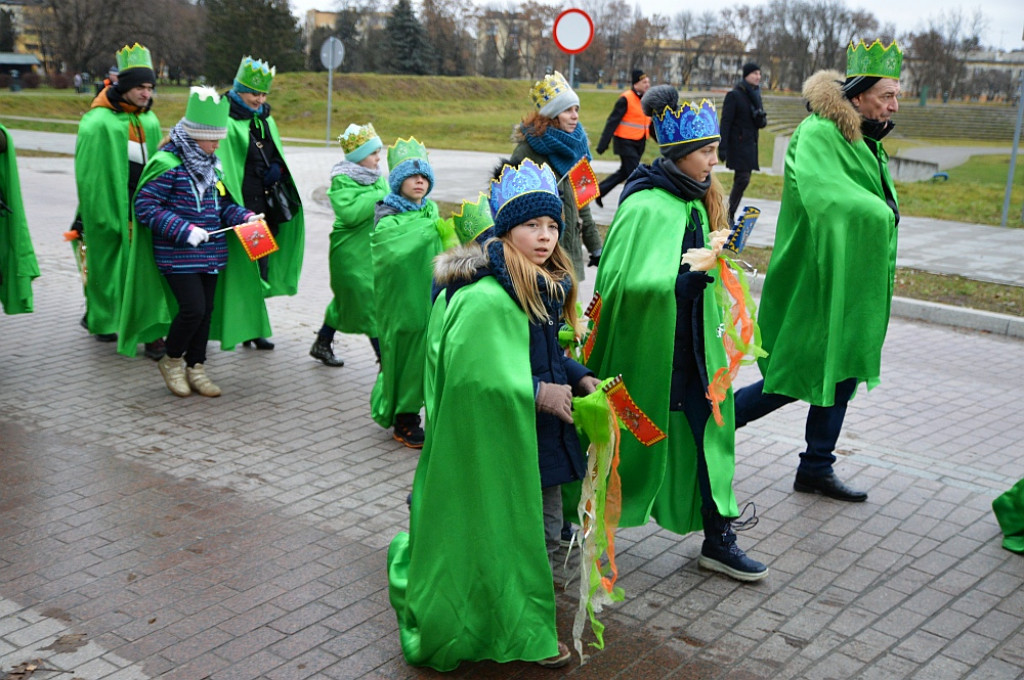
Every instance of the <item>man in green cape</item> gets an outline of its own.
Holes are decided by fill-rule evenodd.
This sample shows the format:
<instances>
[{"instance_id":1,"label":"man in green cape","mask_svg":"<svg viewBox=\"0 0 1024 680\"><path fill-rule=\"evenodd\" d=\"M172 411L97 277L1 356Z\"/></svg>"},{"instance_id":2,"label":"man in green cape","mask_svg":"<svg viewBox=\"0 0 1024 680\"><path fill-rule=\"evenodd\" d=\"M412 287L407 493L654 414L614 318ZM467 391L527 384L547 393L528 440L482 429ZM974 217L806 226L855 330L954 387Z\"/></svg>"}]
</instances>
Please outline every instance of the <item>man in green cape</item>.
<instances>
[{"instance_id":1,"label":"man in green cape","mask_svg":"<svg viewBox=\"0 0 1024 680\"><path fill-rule=\"evenodd\" d=\"M33 312L32 280L39 276L39 270L23 206L15 149L6 128L0 123L0 300L4 313L11 315Z\"/></svg>"},{"instance_id":2,"label":"man in green cape","mask_svg":"<svg viewBox=\"0 0 1024 680\"><path fill-rule=\"evenodd\" d=\"M146 163L157 150L162 134L159 121L151 110L153 90L156 79L149 50L136 42L132 47L126 46L116 53L119 75L118 81L104 88L96 97L79 125L75 156L75 172L83 241L86 247L85 267L88 272L85 278L86 314L82 323L100 340L113 342L118 328L126 274L132 215L131 202ZM146 355L157 360L163 355L162 342L146 346Z\"/></svg>"},{"instance_id":3,"label":"man in green cape","mask_svg":"<svg viewBox=\"0 0 1024 680\"><path fill-rule=\"evenodd\" d=\"M787 149L782 200L771 263L764 283L759 316L763 346L769 355L759 362L763 380L736 392L736 426L740 426L796 399L810 403L805 430L807 448L801 455L793 489L851 502L864 502L868 494L845 485L834 473L835 449L850 398L863 381L870 390L879 382L882 347L887 328L893 294L899 215L896 194L881 139L893 128L892 115L898 110L899 76L903 56L895 42L884 48L878 40L870 46L849 44L847 78L834 71L820 71L805 82L803 93L812 114L797 127Z\"/></svg>"}]
</instances>

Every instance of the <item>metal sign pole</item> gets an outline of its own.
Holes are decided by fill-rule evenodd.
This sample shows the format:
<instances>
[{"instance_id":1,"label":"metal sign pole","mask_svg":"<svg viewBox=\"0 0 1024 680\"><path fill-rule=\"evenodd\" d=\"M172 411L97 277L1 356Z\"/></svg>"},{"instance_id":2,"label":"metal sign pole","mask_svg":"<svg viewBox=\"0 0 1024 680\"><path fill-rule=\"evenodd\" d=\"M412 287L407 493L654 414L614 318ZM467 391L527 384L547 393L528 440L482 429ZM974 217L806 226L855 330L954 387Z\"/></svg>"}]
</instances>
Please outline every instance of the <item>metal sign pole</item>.
<instances>
[{"instance_id":1,"label":"metal sign pole","mask_svg":"<svg viewBox=\"0 0 1024 680\"><path fill-rule=\"evenodd\" d=\"M330 146L331 136L332 95L333 91L333 68L328 70L328 88L327 105L326 128L326 137L325 146Z\"/></svg>"},{"instance_id":2,"label":"metal sign pole","mask_svg":"<svg viewBox=\"0 0 1024 680\"><path fill-rule=\"evenodd\" d=\"M1024 120L1024 73L1022 73L1020 91L1018 101L1018 115L1016 123L1007 182L1006 187L1001 220L1001 226L1006 227L1007 223L1017 156L1017 150L1020 139L1022 124Z\"/></svg>"}]
</instances>

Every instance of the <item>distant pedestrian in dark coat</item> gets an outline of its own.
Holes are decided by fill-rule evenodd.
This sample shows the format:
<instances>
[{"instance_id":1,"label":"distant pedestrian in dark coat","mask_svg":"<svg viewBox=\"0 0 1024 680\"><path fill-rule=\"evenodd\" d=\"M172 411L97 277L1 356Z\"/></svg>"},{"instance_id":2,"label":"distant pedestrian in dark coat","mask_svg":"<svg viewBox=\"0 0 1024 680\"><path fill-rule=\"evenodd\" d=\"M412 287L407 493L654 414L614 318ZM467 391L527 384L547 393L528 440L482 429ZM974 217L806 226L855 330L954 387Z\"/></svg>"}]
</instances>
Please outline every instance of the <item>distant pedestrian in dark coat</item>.
<instances>
[{"instance_id":1,"label":"distant pedestrian in dark coat","mask_svg":"<svg viewBox=\"0 0 1024 680\"><path fill-rule=\"evenodd\" d=\"M763 107L760 89L761 71L757 63L749 62L742 67L743 77L725 97L721 119L721 142L718 155L734 173L733 187L730 193L728 215L730 224L735 223L735 215L745 190L749 184L753 170L759 170L758 155L758 130L766 126L767 120Z\"/></svg>"}]
</instances>

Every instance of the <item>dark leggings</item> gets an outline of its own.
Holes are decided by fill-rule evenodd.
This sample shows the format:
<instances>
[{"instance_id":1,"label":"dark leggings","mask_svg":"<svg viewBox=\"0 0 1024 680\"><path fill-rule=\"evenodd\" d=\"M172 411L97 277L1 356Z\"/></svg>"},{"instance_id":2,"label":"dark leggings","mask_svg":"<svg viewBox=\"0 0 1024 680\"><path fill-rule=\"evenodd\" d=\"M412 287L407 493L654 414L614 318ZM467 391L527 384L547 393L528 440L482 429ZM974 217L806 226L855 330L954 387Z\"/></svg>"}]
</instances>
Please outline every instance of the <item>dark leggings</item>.
<instances>
[{"instance_id":1,"label":"dark leggings","mask_svg":"<svg viewBox=\"0 0 1024 680\"><path fill-rule=\"evenodd\" d=\"M166 340L166 354L171 358L179 358L184 356L189 367L199 364L204 364L206 360L206 348L209 334L218 274L214 273L195 274L168 274L164 275L179 307L177 316L172 320Z\"/></svg>"},{"instance_id":2,"label":"dark leggings","mask_svg":"<svg viewBox=\"0 0 1024 680\"><path fill-rule=\"evenodd\" d=\"M734 173L734 179L729 198L729 206L728 213L730 222L734 222L736 213L742 198L743 194L750 183L752 172L748 170L742 171L737 169Z\"/></svg>"}]
</instances>

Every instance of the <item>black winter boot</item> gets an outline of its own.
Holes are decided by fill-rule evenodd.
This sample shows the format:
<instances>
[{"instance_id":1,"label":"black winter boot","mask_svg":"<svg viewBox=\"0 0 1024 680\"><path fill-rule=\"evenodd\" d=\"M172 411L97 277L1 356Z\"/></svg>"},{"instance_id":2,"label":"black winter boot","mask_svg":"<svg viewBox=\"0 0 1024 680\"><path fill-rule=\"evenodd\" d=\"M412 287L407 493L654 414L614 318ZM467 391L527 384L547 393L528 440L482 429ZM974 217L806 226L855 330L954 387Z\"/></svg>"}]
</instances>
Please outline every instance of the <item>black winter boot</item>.
<instances>
[{"instance_id":1,"label":"black winter boot","mask_svg":"<svg viewBox=\"0 0 1024 680\"><path fill-rule=\"evenodd\" d=\"M702 544L701 555L698 561L700 567L725 574L733 579L745 582L751 582L761 580L769 574L765 565L748 557L736 544L736 536L730 520L722 517L714 510L708 511L702 509L705 539Z\"/></svg>"},{"instance_id":2,"label":"black winter boot","mask_svg":"<svg viewBox=\"0 0 1024 680\"><path fill-rule=\"evenodd\" d=\"M420 418L418 414L414 413L400 413L395 415L393 438L410 448L422 448L425 441L425 435L424 431L420 426Z\"/></svg>"},{"instance_id":3,"label":"black winter boot","mask_svg":"<svg viewBox=\"0 0 1024 680\"><path fill-rule=\"evenodd\" d=\"M309 353L312 357L319 360L326 366L339 367L344 366L344 360L334 354L331 341L323 336L318 334L316 339Z\"/></svg>"}]
</instances>

